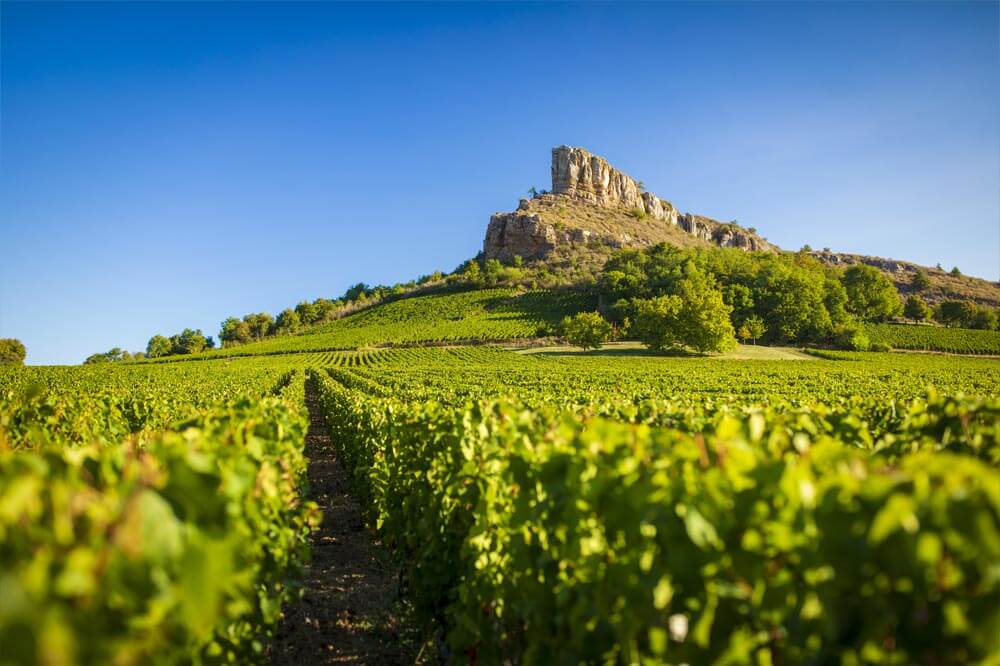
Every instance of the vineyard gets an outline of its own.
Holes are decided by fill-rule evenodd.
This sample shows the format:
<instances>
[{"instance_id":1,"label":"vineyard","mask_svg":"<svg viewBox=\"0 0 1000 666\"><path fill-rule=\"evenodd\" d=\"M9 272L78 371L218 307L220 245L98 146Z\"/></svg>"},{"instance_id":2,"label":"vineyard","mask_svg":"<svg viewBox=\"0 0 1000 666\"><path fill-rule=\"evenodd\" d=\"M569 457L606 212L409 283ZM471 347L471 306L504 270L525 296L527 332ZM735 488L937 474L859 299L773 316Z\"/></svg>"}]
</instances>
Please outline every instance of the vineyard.
<instances>
[{"instance_id":1,"label":"vineyard","mask_svg":"<svg viewBox=\"0 0 1000 666\"><path fill-rule=\"evenodd\" d=\"M579 292L539 291L525 292L513 289L488 289L484 290L432 295L401 299L353 314L342 319L307 329L298 335L277 337L244 345L211 351L182 359L345 350L396 343L455 343L486 340L495 341L535 337L548 334L565 315L594 307L590 299Z\"/></svg>"},{"instance_id":2,"label":"vineyard","mask_svg":"<svg viewBox=\"0 0 1000 666\"><path fill-rule=\"evenodd\" d=\"M865 329L872 343L880 343L896 349L935 351L964 354L1000 355L1000 331L980 330L923 325L866 324Z\"/></svg>"},{"instance_id":3,"label":"vineyard","mask_svg":"<svg viewBox=\"0 0 1000 666\"><path fill-rule=\"evenodd\" d=\"M1000 361L984 358L838 352L803 361L724 361L700 358L520 354L489 345L323 351L184 362L0 370L0 640L11 663L263 662L283 606L296 598L318 510L305 496L305 391L314 393L368 524L397 560L419 629L444 661L558 663L966 663L1000 658Z\"/></svg>"}]
</instances>

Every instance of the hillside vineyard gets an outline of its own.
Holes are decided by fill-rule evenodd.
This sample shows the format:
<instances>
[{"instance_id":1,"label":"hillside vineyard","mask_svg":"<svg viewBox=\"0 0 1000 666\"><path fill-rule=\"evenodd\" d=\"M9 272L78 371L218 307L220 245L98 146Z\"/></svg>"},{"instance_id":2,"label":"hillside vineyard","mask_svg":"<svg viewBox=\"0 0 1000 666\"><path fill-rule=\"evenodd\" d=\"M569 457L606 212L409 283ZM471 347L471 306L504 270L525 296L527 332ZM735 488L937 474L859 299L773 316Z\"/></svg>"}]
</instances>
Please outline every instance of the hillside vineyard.
<instances>
[{"instance_id":1,"label":"hillside vineyard","mask_svg":"<svg viewBox=\"0 0 1000 666\"><path fill-rule=\"evenodd\" d=\"M0 529L5 600L0 640L16 663L40 661L53 643L73 656L65 663L147 663L151 661L260 662L283 605L294 598L318 516L304 489L305 392L317 395L335 448L370 526L398 559L420 632L441 635L451 655L475 654L475 661L709 663L749 654L754 661L922 662L967 663L996 655L1000 584L994 570L1000 555L1000 361L842 352L799 362L518 353L490 346L333 351L176 363L16 369L0 371Z\"/></svg>"}]
</instances>

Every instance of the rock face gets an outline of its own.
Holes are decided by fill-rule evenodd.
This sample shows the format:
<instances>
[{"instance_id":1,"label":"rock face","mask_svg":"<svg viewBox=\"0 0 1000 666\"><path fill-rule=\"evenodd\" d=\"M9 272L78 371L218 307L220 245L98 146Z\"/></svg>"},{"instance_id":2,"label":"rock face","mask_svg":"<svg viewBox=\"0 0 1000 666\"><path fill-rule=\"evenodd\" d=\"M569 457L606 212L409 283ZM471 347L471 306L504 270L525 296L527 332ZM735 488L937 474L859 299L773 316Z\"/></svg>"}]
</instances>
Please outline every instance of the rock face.
<instances>
[{"instance_id":1,"label":"rock face","mask_svg":"<svg viewBox=\"0 0 1000 666\"><path fill-rule=\"evenodd\" d=\"M633 210L640 210L655 219L667 220L673 224L677 223L678 213L672 204L642 189L635 180L613 167L603 158L592 154L584 149L565 146L552 148L552 193L576 198L606 207L618 206Z\"/></svg>"},{"instance_id":2,"label":"rock face","mask_svg":"<svg viewBox=\"0 0 1000 666\"><path fill-rule=\"evenodd\" d=\"M675 227L706 243L752 251L777 251L775 247L753 233L734 224L727 224L702 216L679 212L670 202L644 190L637 181L610 165L608 161L582 148L560 146L552 149L552 191L532 199L522 199L516 212L493 214L488 226L483 251L485 258L509 261L516 255L526 259L543 257L561 244L599 241L612 247L648 245L663 237L665 228ZM632 219L631 231L607 229L605 224L599 232L582 228L582 222L554 223L546 218L544 211L561 208L560 201L587 206L591 221L602 216L601 210L614 211L618 219Z\"/></svg>"}]
</instances>

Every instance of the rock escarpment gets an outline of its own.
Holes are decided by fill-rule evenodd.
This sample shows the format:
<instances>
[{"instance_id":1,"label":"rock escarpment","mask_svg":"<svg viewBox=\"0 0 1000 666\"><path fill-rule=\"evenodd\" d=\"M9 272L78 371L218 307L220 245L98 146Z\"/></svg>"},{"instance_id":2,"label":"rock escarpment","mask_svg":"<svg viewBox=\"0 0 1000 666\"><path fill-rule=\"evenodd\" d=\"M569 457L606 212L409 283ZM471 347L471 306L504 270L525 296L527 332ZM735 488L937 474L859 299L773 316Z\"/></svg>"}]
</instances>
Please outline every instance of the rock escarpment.
<instances>
[{"instance_id":1,"label":"rock escarpment","mask_svg":"<svg viewBox=\"0 0 1000 666\"><path fill-rule=\"evenodd\" d=\"M517 211L492 215L482 250L485 258L509 261L516 255L526 259L542 258L560 246L599 243L609 247L643 246L661 242L671 242L682 245L712 245L738 248L750 251L776 251L776 248L755 234L735 224L727 224L702 216L679 212L670 202L644 190L641 184L609 164L605 159L580 148L562 146L552 149L552 191L521 201Z\"/></svg>"}]
</instances>

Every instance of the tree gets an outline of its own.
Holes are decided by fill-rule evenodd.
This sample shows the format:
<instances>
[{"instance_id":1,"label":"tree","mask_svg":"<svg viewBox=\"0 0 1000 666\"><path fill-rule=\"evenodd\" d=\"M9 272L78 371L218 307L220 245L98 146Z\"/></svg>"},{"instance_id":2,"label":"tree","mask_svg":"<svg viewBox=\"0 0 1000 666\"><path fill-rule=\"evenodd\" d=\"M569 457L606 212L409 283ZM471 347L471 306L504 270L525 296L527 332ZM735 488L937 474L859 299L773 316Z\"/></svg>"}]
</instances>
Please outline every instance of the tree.
<instances>
[{"instance_id":1,"label":"tree","mask_svg":"<svg viewBox=\"0 0 1000 666\"><path fill-rule=\"evenodd\" d=\"M763 337L767 330L764 321L759 317L754 315L747 318L740 327L737 332L738 337L743 340L752 339L754 346L756 343L756 339Z\"/></svg>"},{"instance_id":2,"label":"tree","mask_svg":"<svg viewBox=\"0 0 1000 666\"><path fill-rule=\"evenodd\" d=\"M368 285L362 282L352 285L345 293L342 300L349 301L359 300L361 297L366 296L370 289Z\"/></svg>"},{"instance_id":3,"label":"tree","mask_svg":"<svg viewBox=\"0 0 1000 666\"><path fill-rule=\"evenodd\" d=\"M710 276L691 265L678 286L678 295L682 300L682 306L678 314L679 336L682 342L700 352L716 351L722 352L736 347L735 333L730 318L732 308L725 304L721 293Z\"/></svg>"},{"instance_id":4,"label":"tree","mask_svg":"<svg viewBox=\"0 0 1000 666\"><path fill-rule=\"evenodd\" d=\"M154 335L148 342L145 355L149 358L156 358L169 355L172 351L172 344L169 339L161 335Z\"/></svg>"},{"instance_id":5,"label":"tree","mask_svg":"<svg viewBox=\"0 0 1000 666\"><path fill-rule=\"evenodd\" d=\"M597 312L581 312L571 317L567 316L562 321L560 327L560 334L569 344L585 349L597 349L612 336L612 325Z\"/></svg>"},{"instance_id":6,"label":"tree","mask_svg":"<svg viewBox=\"0 0 1000 666\"><path fill-rule=\"evenodd\" d=\"M957 266L955 266L951 269L950 274L953 276L961 276L962 274L960 270Z\"/></svg>"},{"instance_id":7,"label":"tree","mask_svg":"<svg viewBox=\"0 0 1000 666\"><path fill-rule=\"evenodd\" d=\"M778 260L768 260L757 276L754 287L757 311L764 319L769 339L790 341L824 337L832 329L833 323L825 303L828 295L823 278L802 267Z\"/></svg>"},{"instance_id":8,"label":"tree","mask_svg":"<svg viewBox=\"0 0 1000 666\"><path fill-rule=\"evenodd\" d=\"M299 328L301 323L299 315L296 311L290 308L287 308L279 314L275 324L275 333L279 335L287 335L294 334Z\"/></svg>"},{"instance_id":9,"label":"tree","mask_svg":"<svg viewBox=\"0 0 1000 666\"><path fill-rule=\"evenodd\" d=\"M631 302L632 320L630 328L631 334L648 347L655 350L666 350L679 344L677 332L677 317L681 307L681 299L677 296L661 296L648 299L636 299Z\"/></svg>"},{"instance_id":10,"label":"tree","mask_svg":"<svg viewBox=\"0 0 1000 666\"><path fill-rule=\"evenodd\" d=\"M722 292L724 302L731 308L734 319L738 320L744 320L753 314L754 308L754 302L752 293L749 287L743 284L733 283L723 287Z\"/></svg>"},{"instance_id":11,"label":"tree","mask_svg":"<svg viewBox=\"0 0 1000 666\"><path fill-rule=\"evenodd\" d=\"M230 317L222 322L219 337L223 347L229 347L235 345L244 344L252 340L252 334L250 326L247 322L234 317Z\"/></svg>"},{"instance_id":12,"label":"tree","mask_svg":"<svg viewBox=\"0 0 1000 666\"><path fill-rule=\"evenodd\" d=\"M939 303L934 312L934 318L940 323L952 327L962 327L973 318L976 312L976 306L972 303L967 301L953 300L946 300Z\"/></svg>"},{"instance_id":13,"label":"tree","mask_svg":"<svg viewBox=\"0 0 1000 666\"><path fill-rule=\"evenodd\" d=\"M253 339L259 340L270 334L274 323L274 318L270 313L264 312L259 313L248 314L242 320L247 323L251 335Z\"/></svg>"},{"instance_id":14,"label":"tree","mask_svg":"<svg viewBox=\"0 0 1000 666\"><path fill-rule=\"evenodd\" d=\"M918 269L914 274L911 282L911 286L914 291L919 293L927 290L932 285L929 278L925 271Z\"/></svg>"},{"instance_id":15,"label":"tree","mask_svg":"<svg viewBox=\"0 0 1000 666\"><path fill-rule=\"evenodd\" d=\"M890 280L878 269L865 265L855 265L846 270L842 279L848 298L846 305L847 311L866 321L882 321L900 314L903 308L898 292Z\"/></svg>"},{"instance_id":16,"label":"tree","mask_svg":"<svg viewBox=\"0 0 1000 666\"><path fill-rule=\"evenodd\" d=\"M928 304L919 296L915 295L911 295L906 300L903 311L903 316L916 322L922 322L927 320L931 317L932 311Z\"/></svg>"},{"instance_id":17,"label":"tree","mask_svg":"<svg viewBox=\"0 0 1000 666\"><path fill-rule=\"evenodd\" d=\"M209 347L209 340L205 337L200 329L194 329L186 328L179 334L171 337L171 354L191 354L198 353Z\"/></svg>"},{"instance_id":18,"label":"tree","mask_svg":"<svg viewBox=\"0 0 1000 666\"><path fill-rule=\"evenodd\" d=\"M116 347L104 353L96 353L89 356L85 359L84 364L92 364L108 362L116 362L130 360L133 356L126 350Z\"/></svg>"},{"instance_id":19,"label":"tree","mask_svg":"<svg viewBox=\"0 0 1000 666\"><path fill-rule=\"evenodd\" d=\"M996 330L998 326L998 317L996 311L986 307L978 306L966 323L968 328L986 330Z\"/></svg>"},{"instance_id":20,"label":"tree","mask_svg":"<svg viewBox=\"0 0 1000 666\"><path fill-rule=\"evenodd\" d=\"M26 349L24 345L20 340L12 338L0 338L0 365L23 365L26 355Z\"/></svg>"},{"instance_id":21,"label":"tree","mask_svg":"<svg viewBox=\"0 0 1000 666\"><path fill-rule=\"evenodd\" d=\"M692 265L687 267L685 277L676 286L676 294L632 301L632 310L634 317L631 330L638 339L651 348L661 350L680 345L688 346L700 352L725 351L736 346L735 334L730 319L731 308L723 300L722 293L717 289L709 276Z\"/></svg>"},{"instance_id":22,"label":"tree","mask_svg":"<svg viewBox=\"0 0 1000 666\"><path fill-rule=\"evenodd\" d=\"M323 322L330 320L337 308L337 305L331 300L323 298L317 298L313 303L316 323Z\"/></svg>"},{"instance_id":23,"label":"tree","mask_svg":"<svg viewBox=\"0 0 1000 666\"><path fill-rule=\"evenodd\" d=\"M303 325L307 325L315 323L318 318L318 310L314 303L303 301L296 305L295 310L299 317L300 321Z\"/></svg>"}]
</instances>

